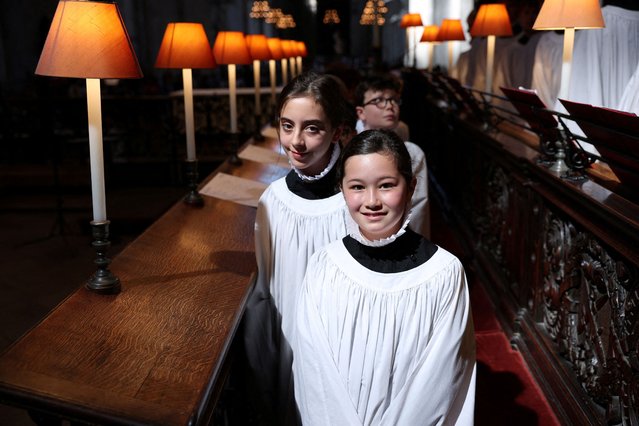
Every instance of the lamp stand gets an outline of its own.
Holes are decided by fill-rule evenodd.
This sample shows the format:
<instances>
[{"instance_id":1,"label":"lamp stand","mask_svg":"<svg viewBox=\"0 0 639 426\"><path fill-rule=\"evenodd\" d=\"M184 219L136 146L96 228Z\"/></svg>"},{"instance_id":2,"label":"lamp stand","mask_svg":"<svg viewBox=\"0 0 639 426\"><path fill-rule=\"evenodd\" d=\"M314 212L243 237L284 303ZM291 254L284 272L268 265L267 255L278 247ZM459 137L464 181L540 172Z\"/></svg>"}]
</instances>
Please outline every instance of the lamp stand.
<instances>
[{"instance_id":1,"label":"lamp stand","mask_svg":"<svg viewBox=\"0 0 639 426\"><path fill-rule=\"evenodd\" d=\"M575 28L565 28L564 33L563 48L562 63L561 80L558 98L566 99L568 96L568 89L570 80L573 51Z\"/></svg>"},{"instance_id":2,"label":"lamp stand","mask_svg":"<svg viewBox=\"0 0 639 426\"><path fill-rule=\"evenodd\" d=\"M271 122L271 124L274 128L277 124L277 119L276 114L277 107L276 84L276 60L269 60L270 87L271 89L271 99L273 115Z\"/></svg>"},{"instance_id":3,"label":"lamp stand","mask_svg":"<svg viewBox=\"0 0 639 426\"><path fill-rule=\"evenodd\" d=\"M233 165L237 166L242 164L242 160L240 159L238 155L239 145L239 135L236 131L230 134L231 139L233 152L232 153L228 160L229 163Z\"/></svg>"},{"instance_id":4,"label":"lamp stand","mask_svg":"<svg viewBox=\"0 0 639 426\"><path fill-rule=\"evenodd\" d=\"M255 122L255 126L253 136L254 141L263 141L264 137L261 133L261 105L260 70L260 60L253 60L254 77L255 99L255 116L254 114Z\"/></svg>"},{"instance_id":5,"label":"lamp stand","mask_svg":"<svg viewBox=\"0 0 639 426\"><path fill-rule=\"evenodd\" d=\"M102 221L91 221L93 241L91 246L96 250L97 256L94 262L99 268L88 281L85 286L89 290L101 294L118 294L121 290L121 285L120 280L107 268L112 261L105 255L111 244L109 240L109 219Z\"/></svg>"},{"instance_id":6,"label":"lamp stand","mask_svg":"<svg viewBox=\"0 0 639 426\"><path fill-rule=\"evenodd\" d=\"M494 67L494 59L495 43L496 37L493 35L487 35L487 58L486 67L485 90L486 93L492 93L492 86Z\"/></svg>"},{"instance_id":7,"label":"lamp stand","mask_svg":"<svg viewBox=\"0 0 639 426\"><path fill-rule=\"evenodd\" d=\"M185 162L185 175L187 180L187 184L189 191L183 199L184 203L195 207L200 207L204 205L204 201L202 197L199 193L197 189L198 185L198 160L190 160L186 159Z\"/></svg>"}]
</instances>

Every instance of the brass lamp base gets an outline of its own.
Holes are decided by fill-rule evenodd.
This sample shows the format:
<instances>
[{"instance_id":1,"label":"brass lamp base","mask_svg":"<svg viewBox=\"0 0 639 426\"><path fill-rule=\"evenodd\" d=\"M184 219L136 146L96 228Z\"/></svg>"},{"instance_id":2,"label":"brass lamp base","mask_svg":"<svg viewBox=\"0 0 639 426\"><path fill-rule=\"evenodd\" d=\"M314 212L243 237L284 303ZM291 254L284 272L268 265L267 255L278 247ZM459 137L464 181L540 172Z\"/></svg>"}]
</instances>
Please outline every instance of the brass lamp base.
<instances>
[{"instance_id":1,"label":"brass lamp base","mask_svg":"<svg viewBox=\"0 0 639 426\"><path fill-rule=\"evenodd\" d=\"M197 160L186 160L185 164L187 184L189 191L183 200L184 203L195 207L201 207L204 205L204 201L202 197L199 193L197 189L198 185L198 164Z\"/></svg>"}]
</instances>

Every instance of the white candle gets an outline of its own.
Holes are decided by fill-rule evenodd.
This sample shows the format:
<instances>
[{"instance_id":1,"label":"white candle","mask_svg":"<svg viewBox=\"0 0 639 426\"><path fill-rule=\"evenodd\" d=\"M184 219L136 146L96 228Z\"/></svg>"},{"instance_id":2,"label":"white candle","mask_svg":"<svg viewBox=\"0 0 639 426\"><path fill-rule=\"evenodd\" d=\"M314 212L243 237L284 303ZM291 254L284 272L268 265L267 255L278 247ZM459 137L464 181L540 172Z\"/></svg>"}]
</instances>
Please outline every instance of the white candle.
<instances>
[{"instance_id":1,"label":"white candle","mask_svg":"<svg viewBox=\"0 0 639 426\"><path fill-rule=\"evenodd\" d=\"M485 86L485 92L492 93L492 85L494 66L495 35L489 35L487 38L487 62Z\"/></svg>"},{"instance_id":2,"label":"white candle","mask_svg":"<svg viewBox=\"0 0 639 426\"><path fill-rule=\"evenodd\" d=\"M282 84L285 85L288 83L288 73L287 60L286 58L282 58L281 60L282 76Z\"/></svg>"},{"instance_id":3,"label":"white candle","mask_svg":"<svg viewBox=\"0 0 639 426\"><path fill-rule=\"evenodd\" d=\"M237 133L237 116L236 93L236 66L233 64L229 64L228 67L229 89L230 105L231 131L233 134Z\"/></svg>"},{"instance_id":4,"label":"white candle","mask_svg":"<svg viewBox=\"0 0 639 426\"><path fill-rule=\"evenodd\" d=\"M297 75L295 59L292 57L290 57L289 60L289 64L291 72L291 79L292 79Z\"/></svg>"},{"instance_id":5,"label":"white candle","mask_svg":"<svg viewBox=\"0 0 639 426\"><path fill-rule=\"evenodd\" d=\"M559 91L558 98L565 99L567 98L570 79L574 40L575 28L564 28L564 37L562 61L562 65L560 89Z\"/></svg>"},{"instance_id":6,"label":"white candle","mask_svg":"<svg viewBox=\"0 0 639 426\"><path fill-rule=\"evenodd\" d=\"M253 60L254 77L255 97L255 115L261 115L260 89L260 60Z\"/></svg>"},{"instance_id":7,"label":"white candle","mask_svg":"<svg viewBox=\"0 0 639 426\"><path fill-rule=\"evenodd\" d=\"M92 192L93 220L96 222L102 222L106 221L105 189L104 180L103 151L101 108L100 80L92 78L86 79L87 96L88 122L90 157L90 167Z\"/></svg>"},{"instance_id":8,"label":"white candle","mask_svg":"<svg viewBox=\"0 0 639 426\"><path fill-rule=\"evenodd\" d=\"M273 104L274 106L276 103L276 64L275 60L269 60L270 81L271 91L271 96Z\"/></svg>"},{"instance_id":9,"label":"white candle","mask_svg":"<svg viewBox=\"0 0 639 426\"><path fill-rule=\"evenodd\" d=\"M187 68L182 70L183 78L184 105L185 113L185 128L187 144L187 161L196 161L196 154L194 130L193 103L192 76L192 70Z\"/></svg>"}]
</instances>

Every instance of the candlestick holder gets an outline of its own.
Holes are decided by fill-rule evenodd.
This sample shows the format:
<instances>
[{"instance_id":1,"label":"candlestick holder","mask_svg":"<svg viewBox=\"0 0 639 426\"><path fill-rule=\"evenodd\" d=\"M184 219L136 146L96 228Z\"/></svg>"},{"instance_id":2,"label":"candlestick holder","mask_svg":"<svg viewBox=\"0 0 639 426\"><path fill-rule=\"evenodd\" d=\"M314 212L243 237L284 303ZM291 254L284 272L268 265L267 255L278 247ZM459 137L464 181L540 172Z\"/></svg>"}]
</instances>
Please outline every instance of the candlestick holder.
<instances>
[{"instance_id":1,"label":"candlestick holder","mask_svg":"<svg viewBox=\"0 0 639 426\"><path fill-rule=\"evenodd\" d=\"M87 282L85 286L88 290L102 294L116 294L120 292L121 288L121 284L119 278L114 275L108 268L111 261L106 255L111 244L109 240L109 220L103 221L91 221L92 233L93 238L92 247L96 250L97 256L94 262L98 267L98 269Z\"/></svg>"},{"instance_id":2,"label":"candlestick holder","mask_svg":"<svg viewBox=\"0 0 639 426\"><path fill-rule=\"evenodd\" d=\"M204 201L202 197L197 190L198 186L198 164L197 160L185 160L185 175L187 180L187 184L189 191L182 201L187 204L196 207L200 207L204 205Z\"/></svg>"},{"instance_id":3,"label":"candlestick holder","mask_svg":"<svg viewBox=\"0 0 639 426\"><path fill-rule=\"evenodd\" d=\"M239 134L237 133L231 133L230 135L232 147L233 152L232 153L228 160L229 163L236 166L242 164L242 160L240 159L238 155L239 145Z\"/></svg>"},{"instance_id":4,"label":"candlestick holder","mask_svg":"<svg viewBox=\"0 0 639 426\"><path fill-rule=\"evenodd\" d=\"M261 122L262 118L261 114L256 113L254 117L255 117L255 127L253 136L253 140L258 141L264 141L265 139L261 132Z\"/></svg>"}]
</instances>

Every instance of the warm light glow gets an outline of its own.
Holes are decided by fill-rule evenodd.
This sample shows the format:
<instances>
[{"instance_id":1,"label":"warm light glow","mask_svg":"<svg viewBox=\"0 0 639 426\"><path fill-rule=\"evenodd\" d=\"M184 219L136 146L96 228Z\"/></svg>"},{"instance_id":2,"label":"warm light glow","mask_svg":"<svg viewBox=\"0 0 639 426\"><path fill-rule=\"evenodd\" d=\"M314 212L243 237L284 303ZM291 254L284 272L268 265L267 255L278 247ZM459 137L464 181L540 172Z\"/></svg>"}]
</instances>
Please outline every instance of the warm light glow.
<instances>
[{"instance_id":1,"label":"warm light glow","mask_svg":"<svg viewBox=\"0 0 639 426\"><path fill-rule=\"evenodd\" d=\"M604 22L598 0L546 0L543 5L538 15L533 28L537 30L564 30L564 42L562 56L562 66L560 88L558 98L567 98L570 81L575 29L592 29L604 27Z\"/></svg>"},{"instance_id":2,"label":"warm light glow","mask_svg":"<svg viewBox=\"0 0 639 426\"><path fill-rule=\"evenodd\" d=\"M537 30L561 30L565 28L586 29L602 28L605 26L599 3L599 0L545 0L535 22L533 28Z\"/></svg>"},{"instance_id":3,"label":"warm light glow","mask_svg":"<svg viewBox=\"0 0 639 426\"><path fill-rule=\"evenodd\" d=\"M107 223L104 178L100 82L100 78L141 78L142 74L118 9L116 3L101 3L95 2L62 0L58 4L35 74L59 77L86 78L90 170L91 174L93 221L97 223Z\"/></svg>"},{"instance_id":4,"label":"warm light glow","mask_svg":"<svg viewBox=\"0 0 639 426\"><path fill-rule=\"evenodd\" d=\"M171 68L180 69L189 68L193 69L200 68L212 68L216 66L211 50L211 47L203 26L201 23L169 23L165 31L158 55L156 60L155 67L160 68Z\"/></svg>"},{"instance_id":5,"label":"warm light glow","mask_svg":"<svg viewBox=\"0 0 639 426\"><path fill-rule=\"evenodd\" d=\"M281 39L274 37L269 37L268 39L267 37L268 46L271 53L273 59L278 60L283 59L284 57L284 53L282 49Z\"/></svg>"},{"instance_id":6,"label":"warm light glow","mask_svg":"<svg viewBox=\"0 0 639 426\"><path fill-rule=\"evenodd\" d=\"M422 16L418 13L410 13L403 15L403 16L400 22L400 27L403 28L413 27L417 26L421 26L423 25L421 17Z\"/></svg>"},{"instance_id":7,"label":"warm light glow","mask_svg":"<svg viewBox=\"0 0 639 426\"><path fill-rule=\"evenodd\" d=\"M384 0L368 0L366 2L359 21L360 25L375 25L380 26L384 25L385 21L384 15L388 12L388 8L386 5Z\"/></svg>"},{"instance_id":8,"label":"warm light glow","mask_svg":"<svg viewBox=\"0 0 639 426\"><path fill-rule=\"evenodd\" d=\"M499 4L483 4L478 11L470 31L471 36L487 36L491 35L498 36L512 36L512 29L506 5L501 3Z\"/></svg>"},{"instance_id":9,"label":"warm light glow","mask_svg":"<svg viewBox=\"0 0 639 426\"><path fill-rule=\"evenodd\" d=\"M324 15L322 23L329 25L332 24L338 24L341 22L338 13L339 12L335 9L326 9Z\"/></svg>"},{"instance_id":10,"label":"warm light glow","mask_svg":"<svg viewBox=\"0 0 639 426\"><path fill-rule=\"evenodd\" d=\"M141 78L142 73L116 4L82 1L61 0L58 5L35 72L39 75L79 78Z\"/></svg>"},{"instance_id":11,"label":"warm light glow","mask_svg":"<svg viewBox=\"0 0 639 426\"><path fill-rule=\"evenodd\" d=\"M465 41L465 36L462 25L461 20L457 19L443 19L438 33L438 41Z\"/></svg>"},{"instance_id":12,"label":"warm light glow","mask_svg":"<svg viewBox=\"0 0 639 426\"><path fill-rule=\"evenodd\" d=\"M272 59L272 55L268 45L267 37L262 34L252 34L246 36L246 40L251 58L254 60L268 60Z\"/></svg>"},{"instance_id":13,"label":"warm light glow","mask_svg":"<svg viewBox=\"0 0 639 426\"><path fill-rule=\"evenodd\" d=\"M217 63L226 65L231 64L239 65L240 64L250 64L252 59L249 53L248 47L243 33L238 31L223 31L218 33L214 44L213 51L214 56Z\"/></svg>"},{"instance_id":14,"label":"warm light glow","mask_svg":"<svg viewBox=\"0 0 639 426\"><path fill-rule=\"evenodd\" d=\"M297 56L297 45L295 41L291 40L281 40L281 45L284 55L285 58L289 58Z\"/></svg>"},{"instance_id":15,"label":"warm light glow","mask_svg":"<svg viewBox=\"0 0 639 426\"><path fill-rule=\"evenodd\" d=\"M298 55L304 58L308 56L307 48L304 42L300 41L297 42Z\"/></svg>"},{"instance_id":16,"label":"warm light glow","mask_svg":"<svg viewBox=\"0 0 639 426\"><path fill-rule=\"evenodd\" d=\"M428 25L423 28L423 32L421 37L420 42L437 42L437 39L439 30L439 26L435 25Z\"/></svg>"}]
</instances>

